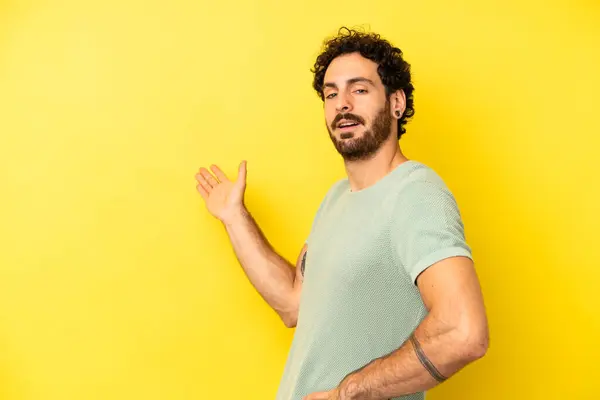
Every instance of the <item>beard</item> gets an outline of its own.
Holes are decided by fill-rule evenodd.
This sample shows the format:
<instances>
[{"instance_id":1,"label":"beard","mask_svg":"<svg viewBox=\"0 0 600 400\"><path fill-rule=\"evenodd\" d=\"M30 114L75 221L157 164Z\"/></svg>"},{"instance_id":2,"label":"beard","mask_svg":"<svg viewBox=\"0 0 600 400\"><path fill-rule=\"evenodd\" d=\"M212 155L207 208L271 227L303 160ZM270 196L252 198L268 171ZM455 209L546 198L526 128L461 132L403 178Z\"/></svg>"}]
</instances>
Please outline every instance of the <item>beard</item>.
<instances>
[{"instance_id":1,"label":"beard","mask_svg":"<svg viewBox=\"0 0 600 400\"><path fill-rule=\"evenodd\" d=\"M381 146L390 136L393 117L389 113L389 101L386 101L386 105L377 113L372 123L371 129L366 128L364 120L360 117L350 113L338 114L330 126L327 126L330 138L339 154L347 161L359 161L369 159L378 151ZM358 137L358 127L354 132L342 133L342 139L336 138L333 132L336 128L337 123L342 119L345 119L361 123L366 129L362 135Z\"/></svg>"}]
</instances>

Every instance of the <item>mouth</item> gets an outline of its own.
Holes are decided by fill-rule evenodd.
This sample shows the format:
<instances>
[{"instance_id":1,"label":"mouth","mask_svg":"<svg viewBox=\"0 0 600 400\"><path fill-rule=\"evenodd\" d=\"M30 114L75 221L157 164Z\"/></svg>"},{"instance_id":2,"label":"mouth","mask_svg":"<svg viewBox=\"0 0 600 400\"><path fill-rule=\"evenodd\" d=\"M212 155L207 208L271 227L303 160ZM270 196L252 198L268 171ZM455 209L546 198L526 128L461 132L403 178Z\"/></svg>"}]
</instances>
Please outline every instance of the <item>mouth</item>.
<instances>
[{"instance_id":1,"label":"mouth","mask_svg":"<svg viewBox=\"0 0 600 400\"><path fill-rule=\"evenodd\" d=\"M361 124L355 121L343 120L341 120L337 125L337 129L342 132L351 131L361 125Z\"/></svg>"}]
</instances>

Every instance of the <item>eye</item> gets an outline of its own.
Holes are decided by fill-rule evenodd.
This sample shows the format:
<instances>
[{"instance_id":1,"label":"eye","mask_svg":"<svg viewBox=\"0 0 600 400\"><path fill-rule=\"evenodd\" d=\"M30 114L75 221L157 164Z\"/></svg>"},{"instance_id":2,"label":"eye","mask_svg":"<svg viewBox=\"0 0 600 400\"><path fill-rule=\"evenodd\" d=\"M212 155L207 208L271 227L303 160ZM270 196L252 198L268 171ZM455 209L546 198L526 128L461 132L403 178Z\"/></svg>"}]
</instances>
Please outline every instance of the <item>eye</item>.
<instances>
[{"instance_id":1,"label":"eye","mask_svg":"<svg viewBox=\"0 0 600 400\"><path fill-rule=\"evenodd\" d=\"M365 89L358 89L354 92L356 92L360 94L367 93L367 90Z\"/></svg>"},{"instance_id":2,"label":"eye","mask_svg":"<svg viewBox=\"0 0 600 400\"><path fill-rule=\"evenodd\" d=\"M329 99L333 98L336 94L337 93L331 93L325 97L328 99Z\"/></svg>"}]
</instances>

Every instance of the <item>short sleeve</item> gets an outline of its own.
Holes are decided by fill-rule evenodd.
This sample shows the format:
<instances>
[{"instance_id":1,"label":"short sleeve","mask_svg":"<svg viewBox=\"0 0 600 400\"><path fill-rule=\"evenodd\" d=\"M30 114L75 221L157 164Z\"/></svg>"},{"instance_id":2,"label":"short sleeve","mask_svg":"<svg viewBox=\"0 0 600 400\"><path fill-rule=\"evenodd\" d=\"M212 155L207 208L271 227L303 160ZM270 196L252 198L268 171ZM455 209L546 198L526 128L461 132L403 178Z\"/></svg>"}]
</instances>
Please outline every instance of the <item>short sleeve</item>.
<instances>
[{"instance_id":1,"label":"short sleeve","mask_svg":"<svg viewBox=\"0 0 600 400\"><path fill-rule=\"evenodd\" d=\"M457 204L453 195L443 183L427 181L411 181L399 194L392 219L391 236L393 245L400 263L415 284L420 273L435 263L444 259L455 256L464 256L472 259L471 249L466 242L463 223Z\"/></svg>"}]
</instances>

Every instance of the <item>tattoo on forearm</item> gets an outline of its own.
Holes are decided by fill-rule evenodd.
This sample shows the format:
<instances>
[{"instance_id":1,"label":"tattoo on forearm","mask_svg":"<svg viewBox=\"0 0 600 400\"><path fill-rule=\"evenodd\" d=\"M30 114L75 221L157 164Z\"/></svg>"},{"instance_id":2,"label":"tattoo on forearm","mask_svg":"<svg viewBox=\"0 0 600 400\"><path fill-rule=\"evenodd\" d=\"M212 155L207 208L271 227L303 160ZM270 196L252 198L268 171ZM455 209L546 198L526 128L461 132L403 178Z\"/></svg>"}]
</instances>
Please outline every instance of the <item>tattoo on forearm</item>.
<instances>
[{"instance_id":1,"label":"tattoo on forearm","mask_svg":"<svg viewBox=\"0 0 600 400\"><path fill-rule=\"evenodd\" d=\"M305 252L302 259L301 264L301 273L303 277L304 275L305 266L306 258L306 253L308 252Z\"/></svg>"},{"instance_id":2,"label":"tattoo on forearm","mask_svg":"<svg viewBox=\"0 0 600 400\"><path fill-rule=\"evenodd\" d=\"M444 382L447 378L442 375L435 367L432 363L425 355L419 343L413 333L410 338L412 344L414 348L416 354L420 362L431 375L435 379L439 382Z\"/></svg>"}]
</instances>

